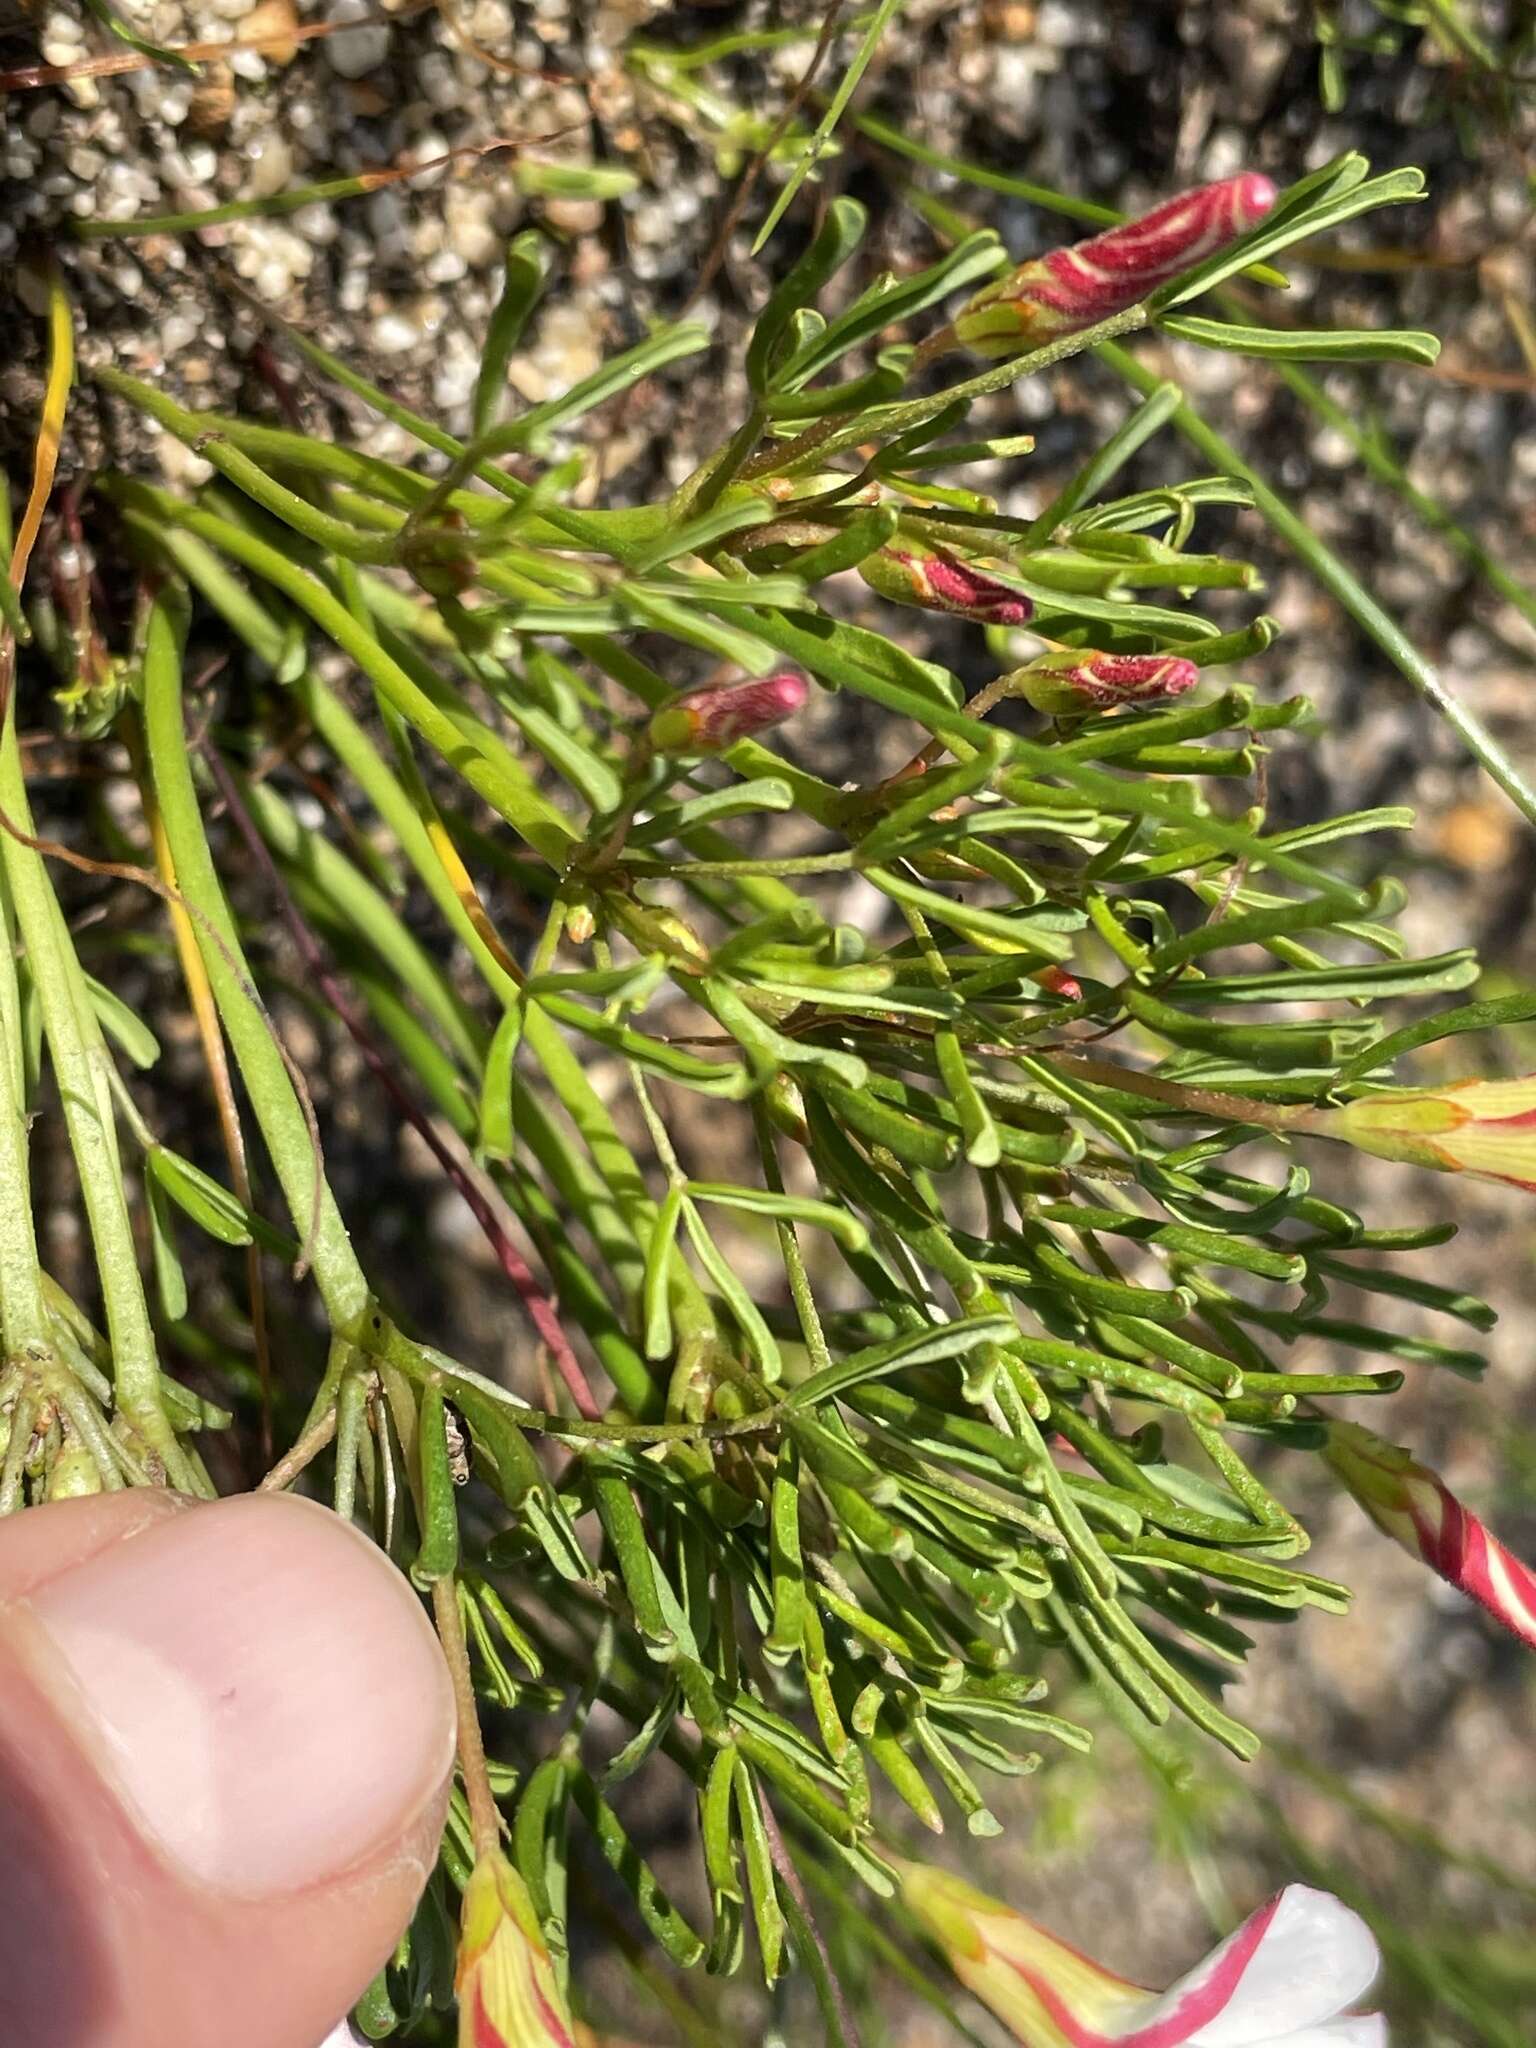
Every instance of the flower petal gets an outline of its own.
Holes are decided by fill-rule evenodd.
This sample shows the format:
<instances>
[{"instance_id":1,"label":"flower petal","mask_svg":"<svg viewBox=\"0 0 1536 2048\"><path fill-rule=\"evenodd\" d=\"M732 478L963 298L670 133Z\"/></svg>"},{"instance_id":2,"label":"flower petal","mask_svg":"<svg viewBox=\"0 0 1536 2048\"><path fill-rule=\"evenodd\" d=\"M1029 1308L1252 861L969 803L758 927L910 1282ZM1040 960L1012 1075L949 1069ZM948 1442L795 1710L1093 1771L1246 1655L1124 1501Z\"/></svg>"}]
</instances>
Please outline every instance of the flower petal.
<instances>
[{"instance_id":1,"label":"flower petal","mask_svg":"<svg viewBox=\"0 0 1536 2048\"><path fill-rule=\"evenodd\" d=\"M1387 2024L1383 2016L1373 2014L1336 2020L1288 2034L1278 2039L1258 2045L1258 2048L1390 2048Z\"/></svg>"},{"instance_id":2,"label":"flower petal","mask_svg":"<svg viewBox=\"0 0 1536 2048\"><path fill-rule=\"evenodd\" d=\"M1208 1997L1213 1987L1224 1986L1226 1996L1187 2033L1168 2033L1168 2043L1188 2042L1190 2048L1291 2048L1293 2035L1333 2019L1364 1995L1379 1971L1381 1954L1365 1921L1329 1893L1293 1884L1251 1918L1160 2003L1167 2017ZM1158 2038L1149 2026L1147 2048Z\"/></svg>"}]
</instances>

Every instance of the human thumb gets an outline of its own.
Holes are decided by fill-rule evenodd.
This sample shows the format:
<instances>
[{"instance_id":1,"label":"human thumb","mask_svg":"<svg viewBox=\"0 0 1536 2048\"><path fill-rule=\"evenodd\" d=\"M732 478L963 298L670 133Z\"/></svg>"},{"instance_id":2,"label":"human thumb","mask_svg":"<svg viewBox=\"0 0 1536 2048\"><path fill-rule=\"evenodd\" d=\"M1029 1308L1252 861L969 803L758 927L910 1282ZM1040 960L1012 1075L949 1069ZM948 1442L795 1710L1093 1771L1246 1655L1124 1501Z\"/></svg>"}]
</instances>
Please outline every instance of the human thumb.
<instances>
[{"instance_id":1,"label":"human thumb","mask_svg":"<svg viewBox=\"0 0 1536 2048\"><path fill-rule=\"evenodd\" d=\"M451 1689L433 1634L411 1589L377 1549L323 1508L289 1496L248 1495L207 1504L139 1490L42 1506L0 1525L0 2040L21 2048L315 2048L388 1956L430 1872L443 1820L455 1729Z\"/></svg>"}]
</instances>

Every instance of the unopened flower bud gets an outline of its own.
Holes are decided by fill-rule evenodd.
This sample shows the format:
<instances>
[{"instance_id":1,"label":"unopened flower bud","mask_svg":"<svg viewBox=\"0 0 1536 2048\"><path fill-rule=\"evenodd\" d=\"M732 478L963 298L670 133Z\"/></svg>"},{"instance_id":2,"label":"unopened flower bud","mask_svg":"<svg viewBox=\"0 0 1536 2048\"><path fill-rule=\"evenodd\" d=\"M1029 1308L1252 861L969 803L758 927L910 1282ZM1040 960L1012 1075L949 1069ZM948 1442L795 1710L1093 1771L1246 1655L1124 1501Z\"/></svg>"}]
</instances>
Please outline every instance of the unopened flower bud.
<instances>
[{"instance_id":1,"label":"unopened flower bud","mask_svg":"<svg viewBox=\"0 0 1536 2048\"><path fill-rule=\"evenodd\" d=\"M1536 1649L1536 1573L1505 1549L1480 1520L1455 1497L1437 1475L1404 1451L1359 1425L1333 1421L1325 1454L1330 1468L1381 1530L1458 1590L1476 1602L1528 1646Z\"/></svg>"},{"instance_id":2,"label":"unopened flower bud","mask_svg":"<svg viewBox=\"0 0 1536 2048\"><path fill-rule=\"evenodd\" d=\"M1035 708L1054 716L1081 716L1126 706L1137 707L1161 703L1192 688L1199 681L1199 669L1189 659L1165 655L1121 655L1090 651L1070 651L1045 655L1013 675L1007 694L1021 696Z\"/></svg>"},{"instance_id":3,"label":"unopened flower bud","mask_svg":"<svg viewBox=\"0 0 1536 2048\"><path fill-rule=\"evenodd\" d=\"M953 323L955 339L980 356L1005 356L1094 325L1131 306L1160 285L1220 250L1256 224L1274 206L1278 191L1269 177L1249 172L1180 194L1138 219L1030 261L972 299Z\"/></svg>"},{"instance_id":4,"label":"unopened flower bud","mask_svg":"<svg viewBox=\"0 0 1536 2048\"><path fill-rule=\"evenodd\" d=\"M1064 968L1054 964L1030 973L1030 978L1045 992L1059 996L1070 1003L1081 1000L1083 992L1080 982Z\"/></svg>"},{"instance_id":5,"label":"unopened flower bud","mask_svg":"<svg viewBox=\"0 0 1536 2048\"><path fill-rule=\"evenodd\" d=\"M1028 598L956 557L905 538L876 551L861 563L858 571L870 588L890 600L961 616L987 625L1020 626L1030 618L1033 608Z\"/></svg>"},{"instance_id":6,"label":"unopened flower bud","mask_svg":"<svg viewBox=\"0 0 1536 2048\"><path fill-rule=\"evenodd\" d=\"M410 531L401 544L401 562L416 583L429 594L442 598L459 597L472 587L477 575L475 559L466 541L468 530L463 514L450 507L438 520Z\"/></svg>"},{"instance_id":7,"label":"unopened flower bud","mask_svg":"<svg viewBox=\"0 0 1536 2048\"><path fill-rule=\"evenodd\" d=\"M718 689L700 690L681 697L654 714L649 727L649 740L657 752L664 754L715 754L780 723L802 709L810 692L807 680L797 672L785 670L757 680Z\"/></svg>"}]
</instances>

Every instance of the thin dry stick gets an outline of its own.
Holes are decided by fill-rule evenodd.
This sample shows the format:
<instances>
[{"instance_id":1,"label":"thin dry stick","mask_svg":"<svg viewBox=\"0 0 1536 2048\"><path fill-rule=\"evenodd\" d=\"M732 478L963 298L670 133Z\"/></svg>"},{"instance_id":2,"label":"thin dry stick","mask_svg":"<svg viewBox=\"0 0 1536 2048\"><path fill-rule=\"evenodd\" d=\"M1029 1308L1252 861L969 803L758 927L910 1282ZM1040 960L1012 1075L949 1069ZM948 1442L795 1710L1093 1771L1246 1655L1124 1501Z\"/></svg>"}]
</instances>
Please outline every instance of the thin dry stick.
<instances>
[{"instance_id":1,"label":"thin dry stick","mask_svg":"<svg viewBox=\"0 0 1536 2048\"><path fill-rule=\"evenodd\" d=\"M322 946L299 911L249 813L230 769L206 737L201 745L241 837L272 888L285 924L317 986L358 1047L365 1061L399 1111L425 1143L469 1208L554 1361L581 1416L596 1421L602 1413L552 1302L511 1241L486 1196L399 1077L333 969Z\"/></svg>"},{"instance_id":2,"label":"thin dry stick","mask_svg":"<svg viewBox=\"0 0 1536 2048\"><path fill-rule=\"evenodd\" d=\"M459 1764L468 1803L476 1859L497 1850L502 1827L489 1779L455 1577L439 1578L432 1586L432 1602L438 1633L453 1688L457 1715Z\"/></svg>"},{"instance_id":3,"label":"thin dry stick","mask_svg":"<svg viewBox=\"0 0 1536 2048\"><path fill-rule=\"evenodd\" d=\"M833 1967L827 1948L811 1909L805 1889L791 1858L769 1801L765 1796L759 1803L765 1833L774 1870L795 1903L819 1955L847 2048L859 2048L859 2035L840 1982Z\"/></svg>"},{"instance_id":4,"label":"thin dry stick","mask_svg":"<svg viewBox=\"0 0 1536 2048\"><path fill-rule=\"evenodd\" d=\"M255 1490L273 1492L285 1490L334 1438L338 1424L337 1411L334 1401L311 1426L296 1441L282 1459L265 1474Z\"/></svg>"},{"instance_id":5,"label":"thin dry stick","mask_svg":"<svg viewBox=\"0 0 1536 2048\"><path fill-rule=\"evenodd\" d=\"M692 289L683 303L679 317L684 316L708 289L725 258L731 238L768 161L803 104L838 29L845 0L834 0L824 21L807 67L793 90L766 142L749 164Z\"/></svg>"},{"instance_id":6,"label":"thin dry stick","mask_svg":"<svg viewBox=\"0 0 1536 2048\"><path fill-rule=\"evenodd\" d=\"M349 19L295 25L262 36L166 46L162 55L197 63L218 61L239 52L267 55L297 44L372 22L393 26L435 5L437 0L416 0L416 4L392 13L380 9ZM156 66L162 59L146 53L124 50L81 59L64 65L34 65L0 73L0 91L31 90L81 79L126 74Z\"/></svg>"}]
</instances>

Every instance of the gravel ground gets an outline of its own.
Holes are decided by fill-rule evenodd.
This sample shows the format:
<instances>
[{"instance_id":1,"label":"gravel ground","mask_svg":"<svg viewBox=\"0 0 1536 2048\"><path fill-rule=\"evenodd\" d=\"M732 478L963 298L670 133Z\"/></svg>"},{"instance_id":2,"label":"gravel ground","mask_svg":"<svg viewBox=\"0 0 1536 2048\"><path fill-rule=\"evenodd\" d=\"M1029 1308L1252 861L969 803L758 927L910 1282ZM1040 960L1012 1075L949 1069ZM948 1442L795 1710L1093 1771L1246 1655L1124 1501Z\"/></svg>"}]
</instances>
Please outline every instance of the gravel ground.
<instances>
[{"instance_id":1,"label":"gravel ground","mask_svg":"<svg viewBox=\"0 0 1536 2048\"><path fill-rule=\"evenodd\" d=\"M0 145L0 268L19 296L0 373L0 447L18 452L34 431L40 358L35 251L63 246L87 362L113 360L196 406L270 406L253 303L277 310L409 402L462 429L508 234L537 223L562 247L560 275L508 380L530 402L559 391L691 300L746 154L746 123L780 108L810 56L811 38L711 69L709 104L694 108L625 61L631 38L681 44L764 21L767 7L483 0L372 9L365 0L118 0L123 16L160 43L276 38L185 78L152 67L13 92ZM1247 164L1285 181L1355 145L1381 166L1423 164L1432 198L1344 235L1351 267L1298 266L1284 312L1301 324L1423 324L1448 341L1439 372L1321 373L1353 417L1374 417L1414 479L1526 581L1536 565L1536 445L1520 323L1533 300L1529 105L1509 107L1414 31L1398 53L1351 58L1344 113L1320 105L1316 45L1285 1L912 0L880 50L855 104L898 120L931 148L1126 207ZM1536 1882L1529 1739L1533 1688L1514 1650L1318 1489L1314 1565L1360 1589L1353 1620L1309 1616L1288 1639L1263 1642L1236 1706L1376 1800ZM1381 801L1414 802L1408 935L1426 953L1475 937L1510 975L1536 976L1533 839L1386 663L1248 519L1237 520L1287 635L1253 670L1260 687L1316 696L1325 718L1320 745L1276 759L1270 800L1282 819ZM1366 579L1521 764L1536 770L1530 713L1533 629L1356 467L1350 448L1263 369L1170 346L1167 362ZM1530 1555L1535 1549L1531 1222L1517 1199L1362 1163L1331 1189L1380 1219L1455 1211L1465 1228L1445 1267L1504 1310L1485 1388L1423 1374L1394 1405L1391 1422ZM1184 1869L1169 1815L1131 1774L1111 1813L1063 1769L1023 1796L987 1877L1134 1975L1179 1968L1204 1941L1200 1899L1220 1898L1201 1853ZM757 202L691 313L714 329L716 350L610 404L589 491L636 499L685 475L735 401L741 333L806 228L805 197L760 262L747 253ZM1271 1771L1260 1777L1316 1854L1339 1859L1412 1927L1497 1910L1514 1940L1520 1914L1468 1877L1362 1832L1338 1800ZM1034 432L1037 454L987 481L1011 511L1034 511L1125 409L1107 378L1075 369L995 400L988 430ZM455 152L480 152L361 197L177 237L64 246L73 222L200 207ZM819 195L848 189L872 207L871 260L900 269L935 253L928 229L898 198L904 166L855 142L826 162ZM64 455L66 476L108 460L189 484L200 459L81 389ZM117 48L72 5L0 0L0 71ZM421 1164L405 1149L385 1180L366 1132L339 1132L331 1164L367 1178L381 1241L418 1229ZM1045 213L923 171L924 189L996 227L1021 255L1063 236ZM1239 1903L1286 1862L1247 1804L1213 1814ZM379 454L405 454L405 437L301 381L299 399L317 430L356 434ZM634 188L608 202L549 190L561 164L630 171ZM445 1304L469 1334L498 1326L501 1299L489 1275L481 1298ZM1188 473L1166 436L1143 454L1130 484ZM1409 2048L1474 2039L1420 2013L1399 2034ZM1336 14L1349 32L1372 33L1386 17L1350 0ZM1469 10L1489 34L1507 34L1514 1ZM902 2048L938 2043L929 2021L900 2019ZM868 745L831 715L813 743ZM352 23L323 39L283 41L306 25ZM785 6L773 19L817 26L819 9ZM1536 1992L1510 1992L1536 2039ZM432 1226L446 1240L458 1225L441 1203Z\"/></svg>"}]
</instances>

